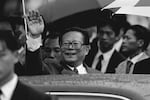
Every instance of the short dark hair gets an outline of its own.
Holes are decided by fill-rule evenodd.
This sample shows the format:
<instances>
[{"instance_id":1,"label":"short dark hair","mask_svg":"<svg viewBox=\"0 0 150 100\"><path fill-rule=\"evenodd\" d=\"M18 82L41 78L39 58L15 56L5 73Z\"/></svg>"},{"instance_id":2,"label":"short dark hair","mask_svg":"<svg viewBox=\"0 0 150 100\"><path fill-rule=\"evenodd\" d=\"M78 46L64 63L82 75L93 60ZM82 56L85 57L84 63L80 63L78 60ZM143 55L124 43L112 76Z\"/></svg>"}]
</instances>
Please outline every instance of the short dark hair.
<instances>
[{"instance_id":1,"label":"short dark hair","mask_svg":"<svg viewBox=\"0 0 150 100\"><path fill-rule=\"evenodd\" d=\"M74 27L70 28L63 30L59 38L59 41L60 45L62 42L62 38L66 33L74 31L80 32L82 35L84 40L83 41L85 45L89 45L89 39L88 32L85 30L77 27Z\"/></svg>"},{"instance_id":2,"label":"short dark hair","mask_svg":"<svg viewBox=\"0 0 150 100\"><path fill-rule=\"evenodd\" d=\"M150 32L146 27L139 25L133 25L129 27L128 30L130 29L134 31L135 32L134 36L135 35L137 39L141 39L144 40L143 50L144 50L148 47L150 40Z\"/></svg>"},{"instance_id":3,"label":"short dark hair","mask_svg":"<svg viewBox=\"0 0 150 100\"><path fill-rule=\"evenodd\" d=\"M46 40L51 39L55 39L59 38L60 35L59 32L53 31L51 31L50 34L47 35L43 41L44 46L43 44L44 47L45 45Z\"/></svg>"},{"instance_id":4,"label":"short dark hair","mask_svg":"<svg viewBox=\"0 0 150 100\"><path fill-rule=\"evenodd\" d=\"M8 49L12 51L15 51L19 49L20 47L17 41L17 39L13 36L13 32L9 30L0 30L0 40L5 42L7 46Z\"/></svg>"},{"instance_id":5,"label":"short dark hair","mask_svg":"<svg viewBox=\"0 0 150 100\"><path fill-rule=\"evenodd\" d=\"M120 28L117 21L116 21L112 19L107 19L103 20L100 20L98 24L97 25L97 30L99 34L99 29L102 27L108 26L112 28L112 29L115 33L115 36L118 36L119 34Z\"/></svg>"}]
</instances>

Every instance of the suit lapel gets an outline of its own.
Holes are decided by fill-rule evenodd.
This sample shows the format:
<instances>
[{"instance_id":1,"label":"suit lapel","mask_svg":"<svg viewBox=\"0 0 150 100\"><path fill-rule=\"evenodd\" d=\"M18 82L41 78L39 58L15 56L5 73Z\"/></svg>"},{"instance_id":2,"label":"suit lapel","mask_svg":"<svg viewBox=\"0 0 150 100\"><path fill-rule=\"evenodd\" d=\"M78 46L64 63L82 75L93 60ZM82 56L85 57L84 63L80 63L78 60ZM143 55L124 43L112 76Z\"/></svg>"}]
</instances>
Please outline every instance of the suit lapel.
<instances>
[{"instance_id":1,"label":"suit lapel","mask_svg":"<svg viewBox=\"0 0 150 100\"><path fill-rule=\"evenodd\" d=\"M115 69L118 65L119 64L124 60L126 59L122 56L115 50L112 55L108 64L107 71L106 69L106 73L115 73Z\"/></svg>"},{"instance_id":2,"label":"suit lapel","mask_svg":"<svg viewBox=\"0 0 150 100\"><path fill-rule=\"evenodd\" d=\"M70 74L68 75L77 74L75 72L70 69L67 65L62 62L61 63L61 64L63 68L63 71L62 69L61 74Z\"/></svg>"},{"instance_id":3,"label":"suit lapel","mask_svg":"<svg viewBox=\"0 0 150 100\"><path fill-rule=\"evenodd\" d=\"M91 73L101 73L101 72L95 69L93 69L89 67L88 66L87 64L83 63L83 65L85 68L88 74Z\"/></svg>"}]
</instances>

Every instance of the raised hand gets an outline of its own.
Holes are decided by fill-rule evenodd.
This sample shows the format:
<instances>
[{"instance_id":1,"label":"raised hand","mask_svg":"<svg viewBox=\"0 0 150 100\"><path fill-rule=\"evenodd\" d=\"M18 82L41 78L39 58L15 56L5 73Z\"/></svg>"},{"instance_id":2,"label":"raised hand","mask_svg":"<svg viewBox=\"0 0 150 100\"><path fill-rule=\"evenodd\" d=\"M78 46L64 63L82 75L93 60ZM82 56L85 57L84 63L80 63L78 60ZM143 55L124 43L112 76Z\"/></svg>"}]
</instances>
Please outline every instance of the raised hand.
<instances>
[{"instance_id":1,"label":"raised hand","mask_svg":"<svg viewBox=\"0 0 150 100\"><path fill-rule=\"evenodd\" d=\"M29 11L27 15L27 22L29 30L29 33L33 36L38 36L43 33L44 27L44 22L42 16L38 13L40 12L36 11L32 10L33 11Z\"/></svg>"}]
</instances>

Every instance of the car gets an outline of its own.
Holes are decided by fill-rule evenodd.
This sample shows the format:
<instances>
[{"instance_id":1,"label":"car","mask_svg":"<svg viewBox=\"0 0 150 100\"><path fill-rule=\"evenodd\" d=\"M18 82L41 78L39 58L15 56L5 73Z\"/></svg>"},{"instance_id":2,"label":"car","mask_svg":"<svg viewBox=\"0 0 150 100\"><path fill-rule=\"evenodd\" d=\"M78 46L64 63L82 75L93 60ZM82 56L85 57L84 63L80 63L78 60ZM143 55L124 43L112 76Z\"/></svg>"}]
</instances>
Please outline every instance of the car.
<instances>
[{"instance_id":1,"label":"car","mask_svg":"<svg viewBox=\"0 0 150 100\"><path fill-rule=\"evenodd\" d=\"M135 91L132 91L132 89L126 88L121 88L124 86L122 86L117 83L118 82L125 83L122 85L131 85L127 83L129 82L130 83L129 79L122 78L125 76L117 75L107 75L95 74L92 74L88 75L48 75L24 77L20 77L20 80L27 84L31 85L32 86L42 92L52 96L57 97L58 100L145 100L145 97ZM114 87L115 86L111 86L111 84L117 85L118 84L118 86ZM119 81L119 76L120 78L123 81Z\"/></svg>"},{"instance_id":2,"label":"car","mask_svg":"<svg viewBox=\"0 0 150 100\"><path fill-rule=\"evenodd\" d=\"M123 89L116 88L100 87L91 87L75 86L66 86L62 87L54 87L56 88L51 90L51 91L45 93L48 94L49 94L53 96L57 96L58 100L146 100L143 97L136 93L135 92Z\"/></svg>"}]
</instances>

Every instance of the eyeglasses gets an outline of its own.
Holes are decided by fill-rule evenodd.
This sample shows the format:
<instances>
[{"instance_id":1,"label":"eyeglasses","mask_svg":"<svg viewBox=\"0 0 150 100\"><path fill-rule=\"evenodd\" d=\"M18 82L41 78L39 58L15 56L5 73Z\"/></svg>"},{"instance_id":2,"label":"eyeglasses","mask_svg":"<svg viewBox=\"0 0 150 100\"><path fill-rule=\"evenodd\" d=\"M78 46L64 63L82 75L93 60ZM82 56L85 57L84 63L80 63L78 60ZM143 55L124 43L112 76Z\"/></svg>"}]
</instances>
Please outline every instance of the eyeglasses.
<instances>
[{"instance_id":1,"label":"eyeglasses","mask_svg":"<svg viewBox=\"0 0 150 100\"><path fill-rule=\"evenodd\" d=\"M60 48L58 47L51 48L47 47L43 47L42 50L44 50L44 51L49 53L49 52L53 51L52 50L56 52L60 52Z\"/></svg>"},{"instance_id":2,"label":"eyeglasses","mask_svg":"<svg viewBox=\"0 0 150 100\"><path fill-rule=\"evenodd\" d=\"M81 49L81 48L83 45L84 44L79 41L73 41L71 42L64 42L61 44L61 48L64 49L72 48L75 49ZM70 48L70 46L71 46L71 47Z\"/></svg>"}]
</instances>

